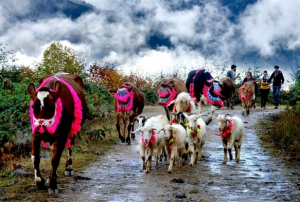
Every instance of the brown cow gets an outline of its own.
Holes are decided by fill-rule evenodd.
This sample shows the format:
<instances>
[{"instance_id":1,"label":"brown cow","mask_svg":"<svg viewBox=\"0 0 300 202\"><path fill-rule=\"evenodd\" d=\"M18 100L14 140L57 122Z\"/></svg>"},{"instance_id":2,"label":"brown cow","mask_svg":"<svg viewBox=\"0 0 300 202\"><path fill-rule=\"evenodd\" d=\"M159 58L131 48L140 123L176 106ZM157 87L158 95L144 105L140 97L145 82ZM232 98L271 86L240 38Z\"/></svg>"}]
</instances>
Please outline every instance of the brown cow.
<instances>
[{"instance_id":1,"label":"brown cow","mask_svg":"<svg viewBox=\"0 0 300 202\"><path fill-rule=\"evenodd\" d=\"M145 100L143 92L138 89L136 85L130 82L126 82L119 86L118 90L110 90L110 93L114 95L115 99L115 105L114 103L116 114L117 112L116 121L116 126L119 136L119 137L122 142L127 142L130 146L130 137L129 135L132 129L133 130L133 124L136 117L142 113L145 104ZM123 121L124 129L123 127L123 132L121 135L120 128L120 119L124 120ZM134 134L132 134L132 138L134 138ZM126 127L127 129L127 136L126 133Z\"/></svg>"},{"instance_id":2,"label":"brown cow","mask_svg":"<svg viewBox=\"0 0 300 202\"><path fill-rule=\"evenodd\" d=\"M235 84L231 79L230 77L225 77L220 80L222 81L218 83L220 84L222 90L221 93L221 97L223 100L228 99L230 102L230 108L233 110L232 98L234 94L235 90Z\"/></svg>"},{"instance_id":3,"label":"brown cow","mask_svg":"<svg viewBox=\"0 0 300 202\"><path fill-rule=\"evenodd\" d=\"M238 90L239 96L239 98L242 102L243 107L242 114L244 117L244 112L246 108L246 112L248 116L250 112L249 108L252 108L252 105L255 106L255 98L256 100L255 91L255 82L253 81L247 81L249 82L245 82Z\"/></svg>"},{"instance_id":4,"label":"brown cow","mask_svg":"<svg viewBox=\"0 0 300 202\"><path fill-rule=\"evenodd\" d=\"M75 136L80 129L85 120L87 111L87 107L83 89L83 84L82 80L79 76L74 74L59 73L57 74L43 77L39 82L39 87L36 89L33 83L28 84L28 92L31 97L30 112L32 127L32 137L31 141L32 155L32 159L35 171L35 182L39 188L45 187L46 180L41 175L39 166L40 160L40 146L42 142L44 146L48 142L53 145L52 168L49 179L49 194L58 194L57 181L57 168L59 164L62 153L66 145L68 149L68 158L66 164L66 175L73 175L71 153L71 147L74 142Z\"/></svg>"},{"instance_id":5,"label":"brown cow","mask_svg":"<svg viewBox=\"0 0 300 202\"><path fill-rule=\"evenodd\" d=\"M175 77L173 78L167 79L163 79L160 83L158 91L159 97L159 105L162 105L164 108L168 119L170 122L170 114L169 112L173 110L173 108L174 104L169 105L170 103L171 102L176 99L177 95L181 93L182 92L188 92L188 91L183 80Z\"/></svg>"}]
</instances>

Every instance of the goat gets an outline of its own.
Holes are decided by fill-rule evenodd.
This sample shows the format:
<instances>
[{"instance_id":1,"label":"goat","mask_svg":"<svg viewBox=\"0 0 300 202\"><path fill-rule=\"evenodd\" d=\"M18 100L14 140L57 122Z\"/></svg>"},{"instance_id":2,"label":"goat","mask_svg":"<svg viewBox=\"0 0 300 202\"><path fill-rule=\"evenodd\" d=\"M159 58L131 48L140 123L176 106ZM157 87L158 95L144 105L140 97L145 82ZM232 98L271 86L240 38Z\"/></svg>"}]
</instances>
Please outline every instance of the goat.
<instances>
[{"instance_id":1,"label":"goat","mask_svg":"<svg viewBox=\"0 0 300 202\"><path fill-rule=\"evenodd\" d=\"M144 115L139 115L132 124L134 124L134 122L138 122L138 128L140 128L144 126L146 121L147 121L148 118ZM164 157L165 161L167 160L167 155L164 147L162 150L162 154L160 156L160 160L161 162Z\"/></svg>"},{"instance_id":2,"label":"goat","mask_svg":"<svg viewBox=\"0 0 300 202\"><path fill-rule=\"evenodd\" d=\"M154 149L156 149L156 156L155 163L157 167L158 165L158 156L162 151L162 150L165 145L163 129L168 123L168 118L164 115L158 115L160 116L150 118L146 121L144 126L134 131L134 133L138 132L139 130L141 133L141 137L139 142L140 150L140 155L142 159L142 166L146 171L146 173L150 173L152 157ZM148 152L147 160L147 164L146 166L145 157L145 153L146 149Z\"/></svg>"},{"instance_id":3,"label":"goat","mask_svg":"<svg viewBox=\"0 0 300 202\"><path fill-rule=\"evenodd\" d=\"M197 161L201 160L202 156L202 149L205 142L204 137L205 139L206 131L206 125L202 118L201 119L202 114L193 115L189 115L185 113L183 113L187 121L187 129L186 127L187 134L188 150L191 156L190 166L193 166Z\"/></svg>"},{"instance_id":4,"label":"goat","mask_svg":"<svg viewBox=\"0 0 300 202\"><path fill-rule=\"evenodd\" d=\"M175 117L172 121L172 123L177 123L184 124L177 121L182 120L181 116L181 112L194 113L195 109L196 111L195 101L194 103L195 99L191 98L190 94L186 92L181 92L177 97L176 99L170 102L168 106L174 104L173 111L173 115L175 115Z\"/></svg>"},{"instance_id":5,"label":"goat","mask_svg":"<svg viewBox=\"0 0 300 202\"><path fill-rule=\"evenodd\" d=\"M230 158L230 160L233 160L231 150L233 145L235 149L235 154L236 162L240 162L240 152L242 143L244 126L243 121L236 115L235 114L232 118L231 116L227 114L228 115L218 115L216 119L217 121L218 128L220 132L220 136L221 136L224 149L224 157L223 164L227 164L227 150L228 150ZM227 148L227 143L229 143L229 145Z\"/></svg>"},{"instance_id":6,"label":"goat","mask_svg":"<svg viewBox=\"0 0 300 202\"><path fill-rule=\"evenodd\" d=\"M173 169L174 162L176 153L178 152L179 154L178 162L179 164L179 168L183 167L182 166L182 155L188 152L186 148L186 133L185 129L182 125L178 124L173 124L171 125L166 125L163 130L165 134L165 142L166 148L170 161L169 167L168 168L168 172L171 173Z\"/></svg>"}]
</instances>

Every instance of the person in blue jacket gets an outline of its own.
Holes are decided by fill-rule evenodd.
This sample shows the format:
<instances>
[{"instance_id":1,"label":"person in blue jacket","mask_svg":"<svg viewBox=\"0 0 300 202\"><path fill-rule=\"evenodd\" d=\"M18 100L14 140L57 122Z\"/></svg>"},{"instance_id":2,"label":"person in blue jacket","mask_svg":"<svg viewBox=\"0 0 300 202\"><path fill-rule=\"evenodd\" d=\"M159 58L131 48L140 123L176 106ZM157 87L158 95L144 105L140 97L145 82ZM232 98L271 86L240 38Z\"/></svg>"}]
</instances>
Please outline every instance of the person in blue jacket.
<instances>
[{"instance_id":1,"label":"person in blue jacket","mask_svg":"<svg viewBox=\"0 0 300 202\"><path fill-rule=\"evenodd\" d=\"M273 78L273 92L274 102L275 108L273 109L278 109L279 101L279 96L281 88L281 87L284 83L284 78L283 73L279 70L279 66L274 66L274 71L271 76L268 80L268 81L266 82L271 83L271 82Z\"/></svg>"}]
</instances>

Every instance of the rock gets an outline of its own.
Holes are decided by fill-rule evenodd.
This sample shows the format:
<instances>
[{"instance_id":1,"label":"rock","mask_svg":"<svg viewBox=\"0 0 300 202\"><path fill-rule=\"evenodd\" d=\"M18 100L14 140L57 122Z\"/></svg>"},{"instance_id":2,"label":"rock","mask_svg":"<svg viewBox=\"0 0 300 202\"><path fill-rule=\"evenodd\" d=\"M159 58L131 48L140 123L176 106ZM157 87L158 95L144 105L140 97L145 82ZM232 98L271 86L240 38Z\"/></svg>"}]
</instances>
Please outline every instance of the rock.
<instances>
[{"instance_id":1,"label":"rock","mask_svg":"<svg viewBox=\"0 0 300 202\"><path fill-rule=\"evenodd\" d=\"M167 198L166 201L167 202L171 202L173 200L171 198Z\"/></svg>"},{"instance_id":2,"label":"rock","mask_svg":"<svg viewBox=\"0 0 300 202\"><path fill-rule=\"evenodd\" d=\"M181 178L175 179L175 178L170 181L173 183L184 183L184 180L180 179Z\"/></svg>"},{"instance_id":3,"label":"rock","mask_svg":"<svg viewBox=\"0 0 300 202\"><path fill-rule=\"evenodd\" d=\"M185 194L176 194L176 198L187 198Z\"/></svg>"}]
</instances>

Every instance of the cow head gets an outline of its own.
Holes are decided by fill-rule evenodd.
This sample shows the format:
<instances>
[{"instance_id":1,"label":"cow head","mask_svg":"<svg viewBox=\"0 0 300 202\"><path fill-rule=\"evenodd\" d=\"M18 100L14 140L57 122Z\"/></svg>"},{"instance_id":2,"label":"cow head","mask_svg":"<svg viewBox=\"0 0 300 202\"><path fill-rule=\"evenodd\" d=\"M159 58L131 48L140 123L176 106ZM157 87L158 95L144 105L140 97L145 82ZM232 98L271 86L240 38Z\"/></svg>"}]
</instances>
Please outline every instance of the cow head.
<instances>
[{"instance_id":1,"label":"cow head","mask_svg":"<svg viewBox=\"0 0 300 202\"><path fill-rule=\"evenodd\" d=\"M56 101L59 97L62 91L62 84L58 81L56 81L54 85L54 89L50 89L47 87L43 87L36 91L36 89L33 83L29 83L27 90L31 98L33 103L32 107L33 109L34 117L38 119L49 119L53 117L55 113L55 109Z\"/></svg>"},{"instance_id":2,"label":"cow head","mask_svg":"<svg viewBox=\"0 0 300 202\"><path fill-rule=\"evenodd\" d=\"M245 85L245 83L243 86L238 89L238 93L240 94L241 98L245 99L248 95L250 91L250 87L251 88L249 85Z\"/></svg>"},{"instance_id":3,"label":"cow head","mask_svg":"<svg viewBox=\"0 0 300 202\"><path fill-rule=\"evenodd\" d=\"M110 90L109 92L116 98L117 102L117 110L118 112L123 111L129 111L132 109L133 105L134 94L133 89L133 84L129 82L126 82L119 86L120 87L116 90Z\"/></svg>"}]
</instances>

